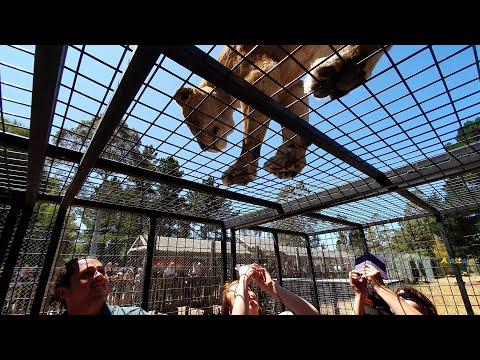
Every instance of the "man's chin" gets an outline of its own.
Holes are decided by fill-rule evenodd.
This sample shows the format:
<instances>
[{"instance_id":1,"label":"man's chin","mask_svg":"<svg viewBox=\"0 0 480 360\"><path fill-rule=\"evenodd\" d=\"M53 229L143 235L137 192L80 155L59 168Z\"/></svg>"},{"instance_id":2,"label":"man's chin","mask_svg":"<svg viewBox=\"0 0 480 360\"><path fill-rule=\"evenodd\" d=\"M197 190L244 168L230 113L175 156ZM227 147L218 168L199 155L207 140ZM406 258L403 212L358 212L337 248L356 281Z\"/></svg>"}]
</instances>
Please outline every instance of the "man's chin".
<instances>
[{"instance_id":1,"label":"man's chin","mask_svg":"<svg viewBox=\"0 0 480 360\"><path fill-rule=\"evenodd\" d=\"M107 289L104 288L99 286L92 289L92 290L96 297L101 297L106 298L107 294Z\"/></svg>"}]
</instances>

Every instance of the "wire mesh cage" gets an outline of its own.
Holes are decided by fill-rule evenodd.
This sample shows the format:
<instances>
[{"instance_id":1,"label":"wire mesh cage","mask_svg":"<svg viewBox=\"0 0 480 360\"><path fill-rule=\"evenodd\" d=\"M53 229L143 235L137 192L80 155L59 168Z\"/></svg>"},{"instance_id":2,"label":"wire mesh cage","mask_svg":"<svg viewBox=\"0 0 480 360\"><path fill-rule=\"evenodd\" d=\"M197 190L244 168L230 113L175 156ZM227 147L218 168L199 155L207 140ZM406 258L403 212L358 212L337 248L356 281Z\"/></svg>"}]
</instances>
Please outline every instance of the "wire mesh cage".
<instances>
[{"instance_id":1,"label":"wire mesh cage","mask_svg":"<svg viewBox=\"0 0 480 360\"><path fill-rule=\"evenodd\" d=\"M107 301L115 305L141 306L152 314L221 314L223 283L237 277L235 265L257 263L264 266L278 284L314 304L321 314L353 314L353 293L347 277L359 255L370 252L384 257L389 280L385 284L393 290L404 285L416 287L431 299L441 314L479 314L480 221L479 216L480 68L477 45L235 45L165 46L107 45L30 46L0 45L0 229L0 300L3 314L59 314L63 309L52 301L55 279L65 262L76 257L95 257L103 263L111 283ZM276 314L284 310L281 303L254 286L264 314Z\"/></svg>"}]
</instances>

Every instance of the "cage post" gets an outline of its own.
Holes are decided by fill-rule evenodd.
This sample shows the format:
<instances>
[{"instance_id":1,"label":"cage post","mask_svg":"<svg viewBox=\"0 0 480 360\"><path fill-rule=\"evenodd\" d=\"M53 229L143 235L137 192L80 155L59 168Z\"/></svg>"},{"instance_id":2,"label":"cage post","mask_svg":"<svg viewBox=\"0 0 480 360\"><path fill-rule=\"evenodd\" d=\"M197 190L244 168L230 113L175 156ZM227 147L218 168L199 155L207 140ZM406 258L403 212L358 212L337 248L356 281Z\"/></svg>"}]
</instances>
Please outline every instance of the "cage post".
<instances>
[{"instance_id":1,"label":"cage post","mask_svg":"<svg viewBox=\"0 0 480 360\"><path fill-rule=\"evenodd\" d=\"M63 225L66 217L67 209L59 209L52 232L50 240L45 257L40 275L38 284L35 293L31 311L31 315L38 315L40 311L48 281L49 276L50 274L57 250L62 230Z\"/></svg>"},{"instance_id":2,"label":"cage post","mask_svg":"<svg viewBox=\"0 0 480 360\"><path fill-rule=\"evenodd\" d=\"M312 255L311 250L310 239L308 235L305 235L306 248L307 252L308 261L310 269L313 282L314 302L314 304L318 311L320 311L320 307L318 295L316 279L315 272Z\"/></svg>"},{"instance_id":3,"label":"cage post","mask_svg":"<svg viewBox=\"0 0 480 360\"><path fill-rule=\"evenodd\" d=\"M276 257L277 263L278 274L278 278L277 280L279 284L283 287L283 275L281 262L279 246L278 237L278 232L274 231L272 231L273 238L274 242L274 249ZM285 307L283 303L281 303L281 312L285 311Z\"/></svg>"},{"instance_id":4,"label":"cage post","mask_svg":"<svg viewBox=\"0 0 480 360\"><path fill-rule=\"evenodd\" d=\"M33 207L27 207L22 210L22 214L15 232L14 237L4 264L3 272L0 277L0 304L4 304L8 290L11 279L14 271L16 262L21 249L22 244L30 222L33 212Z\"/></svg>"},{"instance_id":5,"label":"cage post","mask_svg":"<svg viewBox=\"0 0 480 360\"><path fill-rule=\"evenodd\" d=\"M360 227L355 230L357 230L362 241L362 246L364 254L370 253L369 252L369 251L366 238L365 235L363 227Z\"/></svg>"},{"instance_id":6,"label":"cage post","mask_svg":"<svg viewBox=\"0 0 480 360\"><path fill-rule=\"evenodd\" d=\"M142 296L141 305L144 310L148 311L148 305L149 295L151 284L151 279L153 259L156 243L155 245L156 228L157 218L153 216L149 216L150 225L148 238L147 245L147 251L146 262L144 271L143 292Z\"/></svg>"},{"instance_id":7,"label":"cage post","mask_svg":"<svg viewBox=\"0 0 480 360\"><path fill-rule=\"evenodd\" d=\"M226 244L227 238L226 229L225 225L221 225L221 246L222 266L222 280L224 284L227 280L227 249Z\"/></svg>"},{"instance_id":8,"label":"cage post","mask_svg":"<svg viewBox=\"0 0 480 360\"><path fill-rule=\"evenodd\" d=\"M463 300L467 314L470 315L474 315L473 309L469 299L463 279L457 264L451 263L452 268ZM445 246L448 254L451 259L455 258L454 253L449 241L442 219L440 214L435 215L436 223Z\"/></svg>"},{"instance_id":9,"label":"cage post","mask_svg":"<svg viewBox=\"0 0 480 360\"><path fill-rule=\"evenodd\" d=\"M21 209L17 206L13 204L10 209L6 218L4 227L1 234L0 241L0 264L2 264L5 256L8 245L15 229L15 226Z\"/></svg>"},{"instance_id":10,"label":"cage post","mask_svg":"<svg viewBox=\"0 0 480 360\"><path fill-rule=\"evenodd\" d=\"M233 228L230 229L231 237L231 250L232 260L231 264L232 280L236 280L237 279L236 270L235 272L236 262L236 246L235 229Z\"/></svg>"}]
</instances>

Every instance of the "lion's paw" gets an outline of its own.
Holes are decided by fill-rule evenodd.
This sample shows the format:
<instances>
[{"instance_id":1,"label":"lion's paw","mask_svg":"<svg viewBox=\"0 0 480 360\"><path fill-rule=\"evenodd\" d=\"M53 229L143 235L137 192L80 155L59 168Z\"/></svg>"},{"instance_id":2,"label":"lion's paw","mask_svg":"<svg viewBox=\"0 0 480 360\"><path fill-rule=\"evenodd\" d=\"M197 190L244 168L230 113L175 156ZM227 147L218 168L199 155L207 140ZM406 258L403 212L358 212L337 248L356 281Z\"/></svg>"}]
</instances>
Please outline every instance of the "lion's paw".
<instances>
[{"instance_id":1,"label":"lion's paw","mask_svg":"<svg viewBox=\"0 0 480 360\"><path fill-rule=\"evenodd\" d=\"M305 153L307 148L300 147L293 151L288 152L282 151L286 148L283 146L277 151L276 155L269 159L264 165L264 169L277 177L281 179L291 179L298 175L302 171L306 164ZM292 149L292 146L288 146L286 147Z\"/></svg>"},{"instance_id":2,"label":"lion's paw","mask_svg":"<svg viewBox=\"0 0 480 360\"><path fill-rule=\"evenodd\" d=\"M231 167L224 173L222 177L222 181L225 186L240 185L246 185L255 179L258 165L258 162L248 164L246 167L243 161L239 161Z\"/></svg>"},{"instance_id":3,"label":"lion's paw","mask_svg":"<svg viewBox=\"0 0 480 360\"><path fill-rule=\"evenodd\" d=\"M305 94L313 93L314 97L323 98L328 96L332 99L340 98L364 82L366 75L365 68L366 60L357 66L357 63L361 60L358 56L344 61L337 57L325 61L325 58L318 59L312 66L311 74L314 76L308 76L304 83L304 90Z\"/></svg>"}]
</instances>

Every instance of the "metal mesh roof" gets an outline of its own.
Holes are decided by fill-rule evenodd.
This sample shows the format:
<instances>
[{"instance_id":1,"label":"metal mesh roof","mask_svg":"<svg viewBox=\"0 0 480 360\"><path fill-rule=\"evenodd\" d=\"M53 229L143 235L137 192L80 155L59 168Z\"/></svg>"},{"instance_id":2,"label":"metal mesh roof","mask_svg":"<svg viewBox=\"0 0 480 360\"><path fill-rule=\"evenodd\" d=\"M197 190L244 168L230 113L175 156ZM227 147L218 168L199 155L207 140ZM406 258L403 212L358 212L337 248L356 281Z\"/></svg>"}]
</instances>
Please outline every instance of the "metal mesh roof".
<instances>
[{"instance_id":1,"label":"metal mesh roof","mask_svg":"<svg viewBox=\"0 0 480 360\"><path fill-rule=\"evenodd\" d=\"M223 174L234 165L241 154L245 116L235 104L256 95L253 88L234 90L246 97L223 105L234 112L235 125L224 149L215 153L203 151L185 124L185 119L173 95L183 86L199 89L203 76L192 63L197 63L211 77L208 81L228 91L234 89L238 76L215 62L225 45L155 47L128 45L14 46L0 45L0 86L2 127L0 137L0 188L6 201L17 192L25 192L44 201L55 201L67 206L86 200L90 206L126 206L145 213L152 211L185 215L222 222L231 227L267 226L272 228L311 233L332 230L349 222L353 225L392 220L407 216L465 208L478 208L480 199L478 187L479 143L478 133L461 136L461 127L480 116L480 92L478 46L444 45L397 45L384 52L371 77L344 96L333 100L310 97L307 110L311 127L345 149L342 158L315 143L306 148L306 166L294 179L280 179L264 169L264 165L275 153L282 143L282 121L273 118L263 140L255 179L246 185L226 186L221 181ZM277 46L288 59L298 53L300 47ZM379 175L376 179L361 170L365 163ZM285 108L264 102L262 110ZM275 68L264 74L262 79L274 79ZM251 60L237 52L240 63ZM305 78L309 69L305 67L298 79ZM332 47L332 56L338 56L338 51ZM202 196L209 196L208 201L197 200ZM303 99L291 94L297 103ZM270 99L277 101L275 93Z\"/></svg>"}]
</instances>

